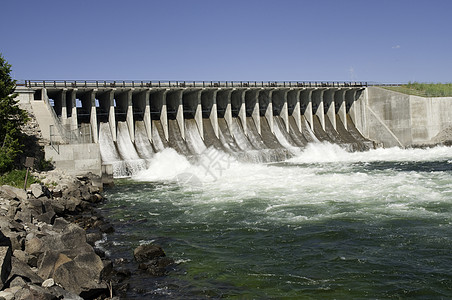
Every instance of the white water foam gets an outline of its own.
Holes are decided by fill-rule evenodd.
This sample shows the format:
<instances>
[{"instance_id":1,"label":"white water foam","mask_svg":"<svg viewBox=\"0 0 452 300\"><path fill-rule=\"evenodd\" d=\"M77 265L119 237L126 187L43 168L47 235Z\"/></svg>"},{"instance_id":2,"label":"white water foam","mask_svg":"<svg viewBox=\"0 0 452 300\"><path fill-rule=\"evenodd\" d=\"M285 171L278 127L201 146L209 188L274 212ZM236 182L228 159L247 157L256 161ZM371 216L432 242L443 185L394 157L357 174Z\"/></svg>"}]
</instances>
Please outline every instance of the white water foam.
<instances>
[{"instance_id":1,"label":"white water foam","mask_svg":"<svg viewBox=\"0 0 452 300\"><path fill-rule=\"evenodd\" d=\"M452 148L450 147L441 146L425 149L412 149L390 148L384 148L374 149L363 152L348 152L338 145L325 142L323 143L311 143L297 156L288 160L288 162L297 163L325 163L348 162L364 162L387 161L393 162L396 161L429 161L443 159L448 159L452 158Z\"/></svg>"}]
</instances>

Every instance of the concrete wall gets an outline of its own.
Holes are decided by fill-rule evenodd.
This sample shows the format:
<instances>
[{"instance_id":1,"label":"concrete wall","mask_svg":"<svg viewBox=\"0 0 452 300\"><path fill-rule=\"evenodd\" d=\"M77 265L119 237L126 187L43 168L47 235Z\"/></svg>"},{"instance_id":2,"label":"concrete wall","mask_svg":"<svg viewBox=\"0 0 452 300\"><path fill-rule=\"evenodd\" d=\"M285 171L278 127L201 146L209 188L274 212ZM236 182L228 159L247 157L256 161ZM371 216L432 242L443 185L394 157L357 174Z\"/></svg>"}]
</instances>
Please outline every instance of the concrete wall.
<instances>
[{"instance_id":1,"label":"concrete wall","mask_svg":"<svg viewBox=\"0 0 452 300\"><path fill-rule=\"evenodd\" d=\"M368 87L359 100L361 107L360 118L362 122L357 122L357 127L365 137L383 144L386 147L391 147L398 146L403 147L426 144L431 144L437 142L434 138L440 133L452 126L452 97L426 98L399 93L376 87Z\"/></svg>"},{"instance_id":2,"label":"concrete wall","mask_svg":"<svg viewBox=\"0 0 452 300\"><path fill-rule=\"evenodd\" d=\"M59 145L55 148L51 146L45 146L45 159L53 161L56 168L65 170L68 174L77 175L82 175L90 172L101 177L102 168L101 163L101 157L99 144L95 143L90 144L75 144Z\"/></svg>"}]
</instances>

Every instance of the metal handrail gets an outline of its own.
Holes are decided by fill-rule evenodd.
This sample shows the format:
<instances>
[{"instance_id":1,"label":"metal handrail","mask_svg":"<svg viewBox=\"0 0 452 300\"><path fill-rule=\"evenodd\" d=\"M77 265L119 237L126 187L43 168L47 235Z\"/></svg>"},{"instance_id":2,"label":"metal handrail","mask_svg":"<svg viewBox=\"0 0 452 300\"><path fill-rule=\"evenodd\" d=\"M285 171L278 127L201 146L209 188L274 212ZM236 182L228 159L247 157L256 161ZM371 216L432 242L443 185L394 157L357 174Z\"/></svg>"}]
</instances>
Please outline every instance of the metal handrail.
<instances>
[{"instance_id":1,"label":"metal handrail","mask_svg":"<svg viewBox=\"0 0 452 300\"><path fill-rule=\"evenodd\" d=\"M17 82L17 85L24 86L31 88L35 87L40 88L156 88L161 87L165 88L169 87L186 88L227 87L283 87L287 88L298 87L366 87L373 84L366 82L327 81L129 81L125 80L121 81L113 80L85 80L81 81L77 80L24 80Z\"/></svg>"}]
</instances>

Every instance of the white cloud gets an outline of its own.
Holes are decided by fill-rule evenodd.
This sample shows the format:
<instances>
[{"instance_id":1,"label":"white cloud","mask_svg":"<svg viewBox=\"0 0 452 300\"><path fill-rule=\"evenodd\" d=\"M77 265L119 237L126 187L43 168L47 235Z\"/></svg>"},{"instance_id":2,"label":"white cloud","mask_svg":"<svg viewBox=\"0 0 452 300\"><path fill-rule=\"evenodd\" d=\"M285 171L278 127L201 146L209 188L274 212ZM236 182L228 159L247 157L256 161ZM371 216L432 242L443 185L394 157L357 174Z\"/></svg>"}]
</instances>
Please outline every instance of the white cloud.
<instances>
[{"instance_id":1,"label":"white cloud","mask_svg":"<svg viewBox=\"0 0 452 300\"><path fill-rule=\"evenodd\" d=\"M399 45L394 45L396 46L392 46L392 49L399 49L402 47Z\"/></svg>"}]
</instances>

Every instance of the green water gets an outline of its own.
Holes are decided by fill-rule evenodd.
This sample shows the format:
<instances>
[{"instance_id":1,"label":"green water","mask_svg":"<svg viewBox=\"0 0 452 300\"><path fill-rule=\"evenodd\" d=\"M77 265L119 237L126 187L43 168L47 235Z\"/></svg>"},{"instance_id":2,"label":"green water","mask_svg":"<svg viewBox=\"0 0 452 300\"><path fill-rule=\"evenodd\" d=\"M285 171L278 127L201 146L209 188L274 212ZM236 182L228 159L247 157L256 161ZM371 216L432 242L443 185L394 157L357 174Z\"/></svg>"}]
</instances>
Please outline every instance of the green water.
<instances>
[{"instance_id":1,"label":"green water","mask_svg":"<svg viewBox=\"0 0 452 300\"><path fill-rule=\"evenodd\" d=\"M125 266L134 272L129 298L184 299L225 298L248 299L349 299L388 298L445 299L452 298L452 151L447 147L425 150L382 150L373 152L352 154L338 153L328 160L321 149L284 163L262 165L252 164L234 164L217 180L207 180L194 165L190 170L199 180L186 183L165 179L147 180L145 175L116 182L116 186L106 191L107 202L102 209L117 229L103 245L113 257L131 258L133 249L141 243L154 242L161 244L168 255L178 262L167 277L150 280L134 269L133 260Z\"/></svg>"}]
</instances>

